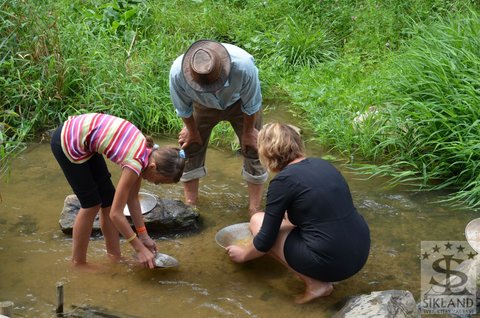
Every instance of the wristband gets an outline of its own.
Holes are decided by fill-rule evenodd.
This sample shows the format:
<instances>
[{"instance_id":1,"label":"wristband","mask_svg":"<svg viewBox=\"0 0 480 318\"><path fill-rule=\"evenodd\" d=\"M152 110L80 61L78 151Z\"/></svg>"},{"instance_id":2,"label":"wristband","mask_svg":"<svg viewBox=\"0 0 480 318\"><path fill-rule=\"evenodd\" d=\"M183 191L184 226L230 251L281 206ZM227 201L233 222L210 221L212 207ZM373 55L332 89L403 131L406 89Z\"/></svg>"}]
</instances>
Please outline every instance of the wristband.
<instances>
[{"instance_id":1,"label":"wristband","mask_svg":"<svg viewBox=\"0 0 480 318\"><path fill-rule=\"evenodd\" d=\"M145 226L143 226L136 229L136 230L138 234L144 233L148 231L147 230Z\"/></svg>"},{"instance_id":2,"label":"wristband","mask_svg":"<svg viewBox=\"0 0 480 318\"><path fill-rule=\"evenodd\" d=\"M131 237L126 240L127 243L129 243L133 241L137 236L135 232Z\"/></svg>"}]
</instances>

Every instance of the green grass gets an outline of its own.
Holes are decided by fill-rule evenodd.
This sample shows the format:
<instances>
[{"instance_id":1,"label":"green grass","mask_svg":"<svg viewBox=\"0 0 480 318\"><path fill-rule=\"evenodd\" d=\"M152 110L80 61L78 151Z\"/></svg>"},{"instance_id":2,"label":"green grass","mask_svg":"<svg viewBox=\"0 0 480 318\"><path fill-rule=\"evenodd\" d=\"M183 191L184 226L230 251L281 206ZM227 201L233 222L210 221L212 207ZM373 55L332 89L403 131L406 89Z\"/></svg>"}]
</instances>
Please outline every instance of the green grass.
<instances>
[{"instance_id":1,"label":"green grass","mask_svg":"<svg viewBox=\"0 0 480 318\"><path fill-rule=\"evenodd\" d=\"M392 176L392 183L407 182L424 189L453 189L452 202L462 202L473 207L480 205L477 162L479 154L477 147L479 110L479 2L475 0L438 1L434 0L379 1L375 0L180 0L164 1L140 0L0 0L0 175L8 173L8 161L45 130L56 126L69 115L87 112L106 112L129 119L147 134L176 135L183 124L175 114L168 92L168 73L172 61L197 39L208 38L240 45L254 56L259 68L264 99L288 101L292 106L290 111L314 132L312 138L354 164L369 163L365 171ZM213 132L211 145L236 150L239 144L229 125L221 125Z\"/></svg>"},{"instance_id":2,"label":"green grass","mask_svg":"<svg viewBox=\"0 0 480 318\"><path fill-rule=\"evenodd\" d=\"M389 137L381 136L374 150L387 153L388 160L384 170L395 161L406 162L393 170L413 170L420 186L432 189L454 188L460 190L452 195L452 200L461 199L471 206L480 206L477 187L478 163L480 159L480 148L477 143L480 130L480 61L480 15L472 11L443 18L431 26L419 28L417 37L402 54L397 57L389 77L392 89L389 94L385 94L384 108L388 108L383 123L382 132ZM396 144L394 149L389 144Z\"/></svg>"},{"instance_id":3,"label":"green grass","mask_svg":"<svg viewBox=\"0 0 480 318\"><path fill-rule=\"evenodd\" d=\"M397 51L385 55L381 63L362 63L362 54L349 54L314 69L306 68L296 75L296 81L286 84L287 90L301 110L311 115L310 123L316 132L316 138L320 143L329 145L330 149L341 152L350 163L358 163L363 172L392 176L391 184L408 183L418 189L432 190L449 189L453 194L446 201L463 203L473 208L480 206L478 182L478 164L480 157L480 149L478 145L480 105L480 63L478 57L480 53L480 19L477 11L467 10L460 13L454 11L443 16L438 15L428 24L415 23L410 30L411 38ZM364 161L372 163L365 166Z\"/></svg>"}]
</instances>

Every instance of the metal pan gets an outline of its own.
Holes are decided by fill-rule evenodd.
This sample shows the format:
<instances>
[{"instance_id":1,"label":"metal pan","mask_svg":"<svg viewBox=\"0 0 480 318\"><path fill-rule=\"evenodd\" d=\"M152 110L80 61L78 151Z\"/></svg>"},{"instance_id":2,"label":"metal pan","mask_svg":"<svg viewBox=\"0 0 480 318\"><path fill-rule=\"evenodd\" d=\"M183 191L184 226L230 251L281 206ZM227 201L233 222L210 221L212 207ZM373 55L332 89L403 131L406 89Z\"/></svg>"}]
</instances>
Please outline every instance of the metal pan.
<instances>
[{"instance_id":1,"label":"metal pan","mask_svg":"<svg viewBox=\"0 0 480 318\"><path fill-rule=\"evenodd\" d=\"M138 194L138 198L140 203L142 214L145 214L149 212L157 205L157 201L155 197L151 194L144 192L139 192ZM130 216L130 212L127 204L124 209L124 215L129 216Z\"/></svg>"},{"instance_id":2,"label":"metal pan","mask_svg":"<svg viewBox=\"0 0 480 318\"><path fill-rule=\"evenodd\" d=\"M475 218L477 219L474 219L468 223L465 229L465 236L467 241L472 248L478 253L480 253L480 218Z\"/></svg>"},{"instance_id":3,"label":"metal pan","mask_svg":"<svg viewBox=\"0 0 480 318\"><path fill-rule=\"evenodd\" d=\"M155 255L154 262L155 268L170 268L179 266L179 264L178 260L173 257L169 255L157 252ZM138 261L137 255L135 253L132 255L134 259Z\"/></svg>"},{"instance_id":4,"label":"metal pan","mask_svg":"<svg viewBox=\"0 0 480 318\"><path fill-rule=\"evenodd\" d=\"M253 237L252 233L250 231L248 222L240 223L231 225L224 228L218 231L215 236L215 240L218 245L224 248L230 245L246 245L252 241Z\"/></svg>"},{"instance_id":5,"label":"metal pan","mask_svg":"<svg viewBox=\"0 0 480 318\"><path fill-rule=\"evenodd\" d=\"M154 260L156 269L157 268L168 268L180 266L178 260L171 256L166 254L160 253L157 252L155 256L155 260Z\"/></svg>"}]
</instances>

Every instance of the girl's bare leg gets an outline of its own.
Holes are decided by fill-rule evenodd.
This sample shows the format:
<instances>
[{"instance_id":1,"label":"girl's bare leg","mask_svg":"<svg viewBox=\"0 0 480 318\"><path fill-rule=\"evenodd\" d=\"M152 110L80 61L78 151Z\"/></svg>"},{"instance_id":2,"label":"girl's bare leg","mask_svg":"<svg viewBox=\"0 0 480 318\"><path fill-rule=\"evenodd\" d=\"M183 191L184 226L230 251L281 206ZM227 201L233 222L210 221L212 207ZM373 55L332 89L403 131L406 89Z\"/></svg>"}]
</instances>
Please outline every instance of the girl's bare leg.
<instances>
[{"instance_id":1,"label":"girl's bare leg","mask_svg":"<svg viewBox=\"0 0 480 318\"><path fill-rule=\"evenodd\" d=\"M101 205L98 205L93 207L85 209L84 208L80 208L75 220L73 228L73 232L72 236L73 240L72 255L72 262L74 266L81 266L87 264L87 251L90 238L92 231L94 221Z\"/></svg>"},{"instance_id":2,"label":"girl's bare leg","mask_svg":"<svg viewBox=\"0 0 480 318\"><path fill-rule=\"evenodd\" d=\"M308 302L316 298L323 297L330 295L333 290L333 283L320 281L304 275L297 272L288 265L283 252L284 245L287 237L290 232L295 226L286 218L282 222L277 239L269 254L280 262L299 277L305 284L305 290L303 294L296 297L295 302L301 304ZM264 216L264 212L260 212L253 215L250 220L250 229L255 236L259 232Z\"/></svg>"},{"instance_id":3,"label":"girl's bare leg","mask_svg":"<svg viewBox=\"0 0 480 318\"><path fill-rule=\"evenodd\" d=\"M105 207L107 208L102 208L100 216L100 225L102 233L104 237L108 257L112 260L116 262L120 261L121 259L120 239L118 231L111 220L109 216L111 207Z\"/></svg>"}]
</instances>

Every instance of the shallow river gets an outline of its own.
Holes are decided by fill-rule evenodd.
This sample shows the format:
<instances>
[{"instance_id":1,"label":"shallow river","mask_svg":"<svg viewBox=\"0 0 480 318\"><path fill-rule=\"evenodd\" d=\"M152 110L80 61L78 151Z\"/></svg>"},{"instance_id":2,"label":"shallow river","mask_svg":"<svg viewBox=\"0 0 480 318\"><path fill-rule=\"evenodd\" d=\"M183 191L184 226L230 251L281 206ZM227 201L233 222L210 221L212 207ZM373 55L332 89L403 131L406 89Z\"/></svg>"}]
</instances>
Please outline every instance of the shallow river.
<instances>
[{"instance_id":1,"label":"shallow river","mask_svg":"<svg viewBox=\"0 0 480 318\"><path fill-rule=\"evenodd\" d=\"M440 198L435 194L412 192L402 188L385 189L385 179L366 177L353 172L338 162L334 162L349 182L357 208L370 224L372 240L371 254L365 268L354 277L337 284L331 296L305 305L295 305L292 298L303 289L303 284L275 261L266 257L243 264L233 264L214 240L215 233L224 226L248 220L246 186L240 175L241 158L235 154L210 148L207 157L208 176L201 180L199 212L202 220L202 230L195 234L158 237L159 251L175 256L180 262L179 268L147 270L127 264L111 265L106 264L103 240L92 239L88 252L89 262L103 263L108 267L107 271L94 274L75 271L68 266L71 253L71 238L61 232L58 222L64 199L71 191L50 151L49 143L31 144L13 163L10 177L0 182L0 301L13 301L15 317L54 317L56 305L56 282L62 282L64 286L66 312L72 311L73 306L99 307L122 316L149 317L329 317L339 309L349 297L379 290L397 289L410 290L418 301L420 290L420 245L422 241L465 241L464 229L468 221L476 217L474 211L460 210L435 202ZM142 187L165 198L182 199L182 184L154 186L143 183ZM321 151L309 145L308 155L322 157ZM109 165L116 182L120 172L117 166ZM132 255L132 249L126 244L122 244L124 255ZM159 139L158 143L175 146L175 140Z\"/></svg>"}]
</instances>

